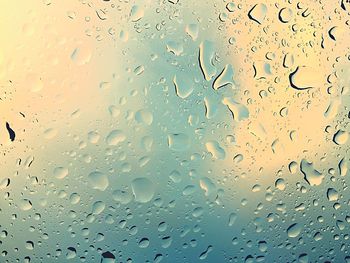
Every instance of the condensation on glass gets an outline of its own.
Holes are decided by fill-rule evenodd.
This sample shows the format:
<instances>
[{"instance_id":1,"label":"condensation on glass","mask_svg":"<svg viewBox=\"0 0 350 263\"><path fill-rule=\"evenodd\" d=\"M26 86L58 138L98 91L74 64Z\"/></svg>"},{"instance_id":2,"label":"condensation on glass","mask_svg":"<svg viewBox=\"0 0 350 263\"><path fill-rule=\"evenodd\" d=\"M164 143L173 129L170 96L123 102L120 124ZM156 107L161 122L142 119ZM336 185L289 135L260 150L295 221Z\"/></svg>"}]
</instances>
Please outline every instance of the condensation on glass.
<instances>
[{"instance_id":1,"label":"condensation on glass","mask_svg":"<svg viewBox=\"0 0 350 263\"><path fill-rule=\"evenodd\" d=\"M30 0L24 1L1 1L0 6L0 195L0 262L101 262L105 263L134 262L255 262L350 263L349 131L350 109L350 1L299 1L291 0L259 1L113 0Z\"/></svg>"}]
</instances>

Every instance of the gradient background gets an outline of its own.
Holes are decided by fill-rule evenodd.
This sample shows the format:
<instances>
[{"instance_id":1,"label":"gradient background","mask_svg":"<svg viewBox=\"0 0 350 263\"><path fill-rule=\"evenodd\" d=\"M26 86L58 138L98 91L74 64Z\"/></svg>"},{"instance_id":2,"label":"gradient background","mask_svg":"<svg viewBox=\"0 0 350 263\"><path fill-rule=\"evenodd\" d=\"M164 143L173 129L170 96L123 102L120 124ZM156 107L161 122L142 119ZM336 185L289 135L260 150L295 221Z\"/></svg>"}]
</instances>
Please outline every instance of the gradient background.
<instances>
[{"instance_id":1,"label":"gradient background","mask_svg":"<svg viewBox=\"0 0 350 263\"><path fill-rule=\"evenodd\" d=\"M339 146L332 138L338 130L349 132L350 42L349 4L336 1L234 1L232 13L226 6L230 1L133 1L37 0L17 2L2 0L0 4L0 129L1 157L0 188L2 196L0 206L0 262L101 262L103 253L110 250L117 262L350 262L349 241L350 204L349 175L345 170L340 174L339 161L349 162L349 139ZM210 41L215 55L211 63L216 72L210 82L204 78L199 63L199 47L204 41ZM137 178L149 178L153 189L150 202L138 202L132 189L132 181ZM319 186L309 185L299 167L304 158L324 177ZM234 69L233 84L217 90L212 88L213 81L227 64ZM223 99L230 98L248 110L250 116L241 120L230 113ZM109 185L102 192L89 183L88 175L95 170L104 173ZM176 96L173 80L175 75L194 89L187 98ZM116 145L108 145L107 136L113 130L120 130L126 138ZM312 86L306 90L297 90L291 87L289 75L298 68L294 81L299 86ZM168 146L171 134L181 134L183 139L174 149ZM286 229L296 222L301 232L295 237L288 236ZM329 187L338 191L338 201L329 201L326 194ZM68 175L62 179L57 178L54 171L59 166L68 170ZM106 206L101 213L92 215L93 204L100 202ZM17 135L12 143L5 126L7 121ZM287 14L288 23L281 22L278 15L284 7ZM248 13L257 4L253 14L260 19L260 24L248 18ZM198 36L188 34L188 26L198 28ZM144 237L150 241L147 248L139 244ZM169 51L169 45L178 47L176 54ZM139 11L134 16L131 11L136 5ZM290 61L283 67L286 54ZM174 171L180 179L172 180ZM28 246L27 240L33 242L34 248ZM122 199L116 192L123 191Z\"/></svg>"}]
</instances>

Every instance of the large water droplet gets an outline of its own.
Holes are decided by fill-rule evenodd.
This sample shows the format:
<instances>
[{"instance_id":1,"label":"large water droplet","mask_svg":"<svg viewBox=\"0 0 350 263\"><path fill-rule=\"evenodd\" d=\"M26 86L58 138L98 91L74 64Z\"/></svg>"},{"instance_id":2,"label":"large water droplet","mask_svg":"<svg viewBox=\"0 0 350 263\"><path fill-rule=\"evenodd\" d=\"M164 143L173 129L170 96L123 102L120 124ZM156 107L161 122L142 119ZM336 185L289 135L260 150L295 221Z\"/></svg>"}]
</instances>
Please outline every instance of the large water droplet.
<instances>
[{"instance_id":1,"label":"large water droplet","mask_svg":"<svg viewBox=\"0 0 350 263\"><path fill-rule=\"evenodd\" d=\"M130 17L131 21L136 22L142 18L143 18L144 14L144 10L139 6L135 5L131 8L130 15Z\"/></svg>"},{"instance_id":2,"label":"large water droplet","mask_svg":"<svg viewBox=\"0 0 350 263\"><path fill-rule=\"evenodd\" d=\"M176 151L186 151L188 148L189 150L190 142L189 138L186 134L180 133L176 133L178 134L169 134L168 137L168 145L171 150Z\"/></svg>"},{"instance_id":3,"label":"large water droplet","mask_svg":"<svg viewBox=\"0 0 350 263\"><path fill-rule=\"evenodd\" d=\"M180 98L184 99L191 95L193 91L193 86L184 76L179 78L180 77L174 76L173 82L174 84L176 93Z\"/></svg>"},{"instance_id":4,"label":"large water droplet","mask_svg":"<svg viewBox=\"0 0 350 263\"><path fill-rule=\"evenodd\" d=\"M304 179L312 186L316 186L321 184L323 180L324 176L324 175L315 169L313 167L313 163L310 163L304 159L303 159L300 164L300 169L303 174L304 174Z\"/></svg>"},{"instance_id":5,"label":"large water droplet","mask_svg":"<svg viewBox=\"0 0 350 263\"><path fill-rule=\"evenodd\" d=\"M265 4L261 3L259 3L252 7L248 13L248 17L252 20L259 24L261 24L265 18L267 13L267 7Z\"/></svg>"},{"instance_id":6,"label":"large water droplet","mask_svg":"<svg viewBox=\"0 0 350 263\"><path fill-rule=\"evenodd\" d=\"M301 232L302 228L300 224L296 223L295 223L291 225L290 225L287 230L287 233L288 237L294 238L298 236Z\"/></svg>"},{"instance_id":7,"label":"large water droplet","mask_svg":"<svg viewBox=\"0 0 350 263\"><path fill-rule=\"evenodd\" d=\"M333 138L333 142L337 144L338 145L342 145L346 143L348 139L349 135L349 133L345 131L341 130L339 130L334 134Z\"/></svg>"},{"instance_id":8,"label":"large water droplet","mask_svg":"<svg viewBox=\"0 0 350 263\"><path fill-rule=\"evenodd\" d=\"M115 263L115 257L111 252L108 251L103 253L102 254L101 262L99 263Z\"/></svg>"},{"instance_id":9,"label":"large water droplet","mask_svg":"<svg viewBox=\"0 0 350 263\"><path fill-rule=\"evenodd\" d=\"M305 90L321 86L322 84L322 76L320 76L320 74L318 70L310 67L303 66L299 66L289 75L289 79L291 87L298 90Z\"/></svg>"},{"instance_id":10,"label":"large water droplet","mask_svg":"<svg viewBox=\"0 0 350 263\"><path fill-rule=\"evenodd\" d=\"M32 209L32 202L28 199L21 199L18 204L19 208L24 211L28 211L28 210Z\"/></svg>"},{"instance_id":11,"label":"large water droplet","mask_svg":"<svg viewBox=\"0 0 350 263\"><path fill-rule=\"evenodd\" d=\"M58 179L64 179L68 174L68 169L64 167L56 167L53 172L54 176Z\"/></svg>"},{"instance_id":12,"label":"large water droplet","mask_svg":"<svg viewBox=\"0 0 350 263\"><path fill-rule=\"evenodd\" d=\"M279 12L279 20L283 23L287 23L292 19L293 13L291 9L289 8L282 8Z\"/></svg>"},{"instance_id":13,"label":"large water droplet","mask_svg":"<svg viewBox=\"0 0 350 263\"><path fill-rule=\"evenodd\" d=\"M194 41L198 38L199 28L197 24L190 24L185 27L185 31L192 39Z\"/></svg>"},{"instance_id":14,"label":"large water droplet","mask_svg":"<svg viewBox=\"0 0 350 263\"><path fill-rule=\"evenodd\" d=\"M155 187L152 181L151 182L148 178L142 177L141 178L137 178L132 181L131 185L132 189L135 199L135 201L142 203L146 203L150 201L153 197L155 192Z\"/></svg>"},{"instance_id":15,"label":"large water droplet","mask_svg":"<svg viewBox=\"0 0 350 263\"><path fill-rule=\"evenodd\" d=\"M122 131L120 130L113 130L107 135L106 140L107 144L111 146L113 146L117 145L122 142L125 141L126 137Z\"/></svg>"},{"instance_id":16,"label":"large water droplet","mask_svg":"<svg viewBox=\"0 0 350 263\"><path fill-rule=\"evenodd\" d=\"M216 159L220 159L220 160L224 159L226 155L225 151L220 145L217 141L216 141L213 140L206 143L206 147L208 152L211 153L212 157Z\"/></svg>"},{"instance_id":17,"label":"large water droplet","mask_svg":"<svg viewBox=\"0 0 350 263\"><path fill-rule=\"evenodd\" d=\"M215 51L213 42L206 40L200 44L199 49L199 59L200 67L204 76L204 78L209 82L216 73L216 68L214 65Z\"/></svg>"},{"instance_id":18,"label":"large water droplet","mask_svg":"<svg viewBox=\"0 0 350 263\"><path fill-rule=\"evenodd\" d=\"M348 170L348 163L345 159L344 157L339 163L338 168L339 166L339 172L341 176L345 176L347 174Z\"/></svg>"},{"instance_id":19,"label":"large water droplet","mask_svg":"<svg viewBox=\"0 0 350 263\"><path fill-rule=\"evenodd\" d=\"M245 119L249 117L249 112L247 107L235 101L231 98L229 98L225 97L222 102L223 104L227 106L231 113L234 120L236 121L240 121Z\"/></svg>"},{"instance_id":20,"label":"large water droplet","mask_svg":"<svg viewBox=\"0 0 350 263\"><path fill-rule=\"evenodd\" d=\"M97 201L93 204L92 209L92 213L96 215L100 214L101 213L102 213L105 208L105 203L102 201Z\"/></svg>"},{"instance_id":21,"label":"large water droplet","mask_svg":"<svg viewBox=\"0 0 350 263\"><path fill-rule=\"evenodd\" d=\"M339 196L337 191L333 188L328 188L327 193L327 197L329 201L337 201Z\"/></svg>"},{"instance_id":22,"label":"large water droplet","mask_svg":"<svg viewBox=\"0 0 350 263\"><path fill-rule=\"evenodd\" d=\"M205 97L204 100L205 110L205 114L206 118L210 119L214 117L215 117L216 114L218 109L218 103L213 99L215 98L209 97Z\"/></svg>"},{"instance_id":23,"label":"large water droplet","mask_svg":"<svg viewBox=\"0 0 350 263\"><path fill-rule=\"evenodd\" d=\"M150 111L146 110L140 110L136 112L135 116L135 120L140 123L146 124L147 125L151 125L153 121L153 115Z\"/></svg>"},{"instance_id":24,"label":"large water droplet","mask_svg":"<svg viewBox=\"0 0 350 263\"><path fill-rule=\"evenodd\" d=\"M88 181L91 188L94 189L102 191L105 191L108 186L109 186L109 182L108 177L104 174L100 172L96 171L92 172L88 175Z\"/></svg>"},{"instance_id":25,"label":"large water droplet","mask_svg":"<svg viewBox=\"0 0 350 263\"><path fill-rule=\"evenodd\" d=\"M227 85L234 85L233 80L233 75L234 73L232 65L228 64L230 65L226 65L224 69L222 71L213 82L213 87L216 91L217 90Z\"/></svg>"},{"instance_id":26,"label":"large water droplet","mask_svg":"<svg viewBox=\"0 0 350 263\"><path fill-rule=\"evenodd\" d=\"M181 55L183 52L183 45L181 43L173 41L169 41L166 46L167 51L172 53L177 56Z\"/></svg>"}]
</instances>

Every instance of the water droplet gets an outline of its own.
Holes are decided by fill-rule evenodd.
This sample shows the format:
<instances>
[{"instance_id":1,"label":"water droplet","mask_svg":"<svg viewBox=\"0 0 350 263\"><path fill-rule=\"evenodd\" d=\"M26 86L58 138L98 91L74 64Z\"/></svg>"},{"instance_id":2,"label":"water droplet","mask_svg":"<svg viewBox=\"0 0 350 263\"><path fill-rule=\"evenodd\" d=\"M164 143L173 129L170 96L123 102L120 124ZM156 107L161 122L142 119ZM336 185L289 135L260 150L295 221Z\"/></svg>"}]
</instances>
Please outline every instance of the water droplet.
<instances>
[{"instance_id":1,"label":"water droplet","mask_svg":"<svg viewBox=\"0 0 350 263\"><path fill-rule=\"evenodd\" d=\"M334 134L333 138L333 142L337 144L338 145L342 145L346 143L348 139L349 135L349 133L345 131L341 130L339 130Z\"/></svg>"},{"instance_id":2,"label":"water droplet","mask_svg":"<svg viewBox=\"0 0 350 263\"><path fill-rule=\"evenodd\" d=\"M289 68L293 66L294 64L294 58L293 54L287 53L284 57L283 61L283 65L285 68Z\"/></svg>"},{"instance_id":3,"label":"water droplet","mask_svg":"<svg viewBox=\"0 0 350 263\"><path fill-rule=\"evenodd\" d=\"M181 133L176 133L178 134L169 134L168 137L168 145L171 150L176 151L185 151L189 149L190 143L189 137L185 134Z\"/></svg>"},{"instance_id":4,"label":"water droplet","mask_svg":"<svg viewBox=\"0 0 350 263\"><path fill-rule=\"evenodd\" d=\"M183 45L181 43L173 41L169 41L166 46L167 51L172 53L177 56L181 55L183 52Z\"/></svg>"},{"instance_id":5,"label":"water droplet","mask_svg":"<svg viewBox=\"0 0 350 263\"><path fill-rule=\"evenodd\" d=\"M339 31L340 31L338 27L337 26L333 26L335 27L330 28L328 32L329 37L333 40L336 41L339 36Z\"/></svg>"},{"instance_id":6,"label":"water droplet","mask_svg":"<svg viewBox=\"0 0 350 263\"><path fill-rule=\"evenodd\" d=\"M294 161L292 161L289 165L288 167L291 174L295 174L296 173L298 168L298 164Z\"/></svg>"},{"instance_id":7,"label":"water droplet","mask_svg":"<svg viewBox=\"0 0 350 263\"><path fill-rule=\"evenodd\" d=\"M233 157L233 162L236 164L241 163L239 162L243 161L244 157L242 154L238 154Z\"/></svg>"},{"instance_id":8,"label":"water droplet","mask_svg":"<svg viewBox=\"0 0 350 263\"><path fill-rule=\"evenodd\" d=\"M72 247L69 247L67 248L66 259L74 259L76 256L76 249Z\"/></svg>"},{"instance_id":9,"label":"water droplet","mask_svg":"<svg viewBox=\"0 0 350 263\"><path fill-rule=\"evenodd\" d=\"M116 107L116 106L113 105L109 106L108 110L111 115L111 116L115 118L119 116L121 111Z\"/></svg>"},{"instance_id":10,"label":"water droplet","mask_svg":"<svg viewBox=\"0 0 350 263\"><path fill-rule=\"evenodd\" d=\"M210 119L216 116L217 111L218 109L218 105L216 101L214 101L214 98L210 97L205 97L204 100L205 110L205 114L206 118Z\"/></svg>"},{"instance_id":11,"label":"water droplet","mask_svg":"<svg viewBox=\"0 0 350 263\"><path fill-rule=\"evenodd\" d=\"M74 205L74 204L78 204L80 201L80 195L77 193L73 193L71 194L69 200L70 198L70 203Z\"/></svg>"},{"instance_id":12,"label":"water droplet","mask_svg":"<svg viewBox=\"0 0 350 263\"><path fill-rule=\"evenodd\" d=\"M50 128L44 131L44 137L47 139L51 139L55 138L58 133L58 131L56 129Z\"/></svg>"},{"instance_id":13,"label":"water droplet","mask_svg":"<svg viewBox=\"0 0 350 263\"><path fill-rule=\"evenodd\" d=\"M69 173L67 168L63 167L56 167L53 172L54 176L58 179L64 179L68 174Z\"/></svg>"},{"instance_id":14,"label":"water droplet","mask_svg":"<svg viewBox=\"0 0 350 263\"><path fill-rule=\"evenodd\" d=\"M121 30L119 34L119 38L124 42L127 42L129 38L129 33L127 31L123 30Z\"/></svg>"},{"instance_id":15,"label":"water droplet","mask_svg":"<svg viewBox=\"0 0 350 263\"><path fill-rule=\"evenodd\" d=\"M213 82L213 87L216 91L217 90L228 85L234 86L233 79L233 75L234 73L232 65L226 65L224 69L222 71Z\"/></svg>"},{"instance_id":16,"label":"water droplet","mask_svg":"<svg viewBox=\"0 0 350 263\"><path fill-rule=\"evenodd\" d=\"M80 66L87 64L90 62L92 56L92 52L89 46L85 45L80 45L74 49L71 55L71 58L73 62Z\"/></svg>"},{"instance_id":17,"label":"water droplet","mask_svg":"<svg viewBox=\"0 0 350 263\"><path fill-rule=\"evenodd\" d=\"M293 13L291 9L289 8L282 8L279 12L278 17L279 15L279 20L283 23L287 23L292 19L293 15Z\"/></svg>"},{"instance_id":18,"label":"water droplet","mask_svg":"<svg viewBox=\"0 0 350 263\"><path fill-rule=\"evenodd\" d=\"M109 185L109 182L108 177L104 174L100 172L96 171L89 173L88 178L89 186L93 189L99 190L104 192Z\"/></svg>"},{"instance_id":19,"label":"water droplet","mask_svg":"<svg viewBox=\"0 0 350 263\"><path fill-rule=\"evenodd\" d=\"M152 124L153 120L153 115L150 111L146 110L138 110L135 115L135 119L138 123L142 123L148 125L148 126Z\"/></svg>"},{"instance_id":20,"label":"water droplet","mask_svg":"<svg viewBox=\"0 0 350 263\"><path fill-rule=\"evenodd\" d=\"M320 173L320 172L313 168L313 163L310 163L304 159L303 159L300 164L300 169L303 174L304 174L304 178L308 183L309 185L313 186L317 186L321 184L323 180L324 176L324 175Z\"/></svg>"},{"instance_id":21,"label":"water droplet","mask_svg":"<svg viewBox=\"0 0 350 263\"><path fill-rule=\"evenodd\" d=\"M155 187L152 181L151 182L148 178L142 177L133 180L131 184L132 189L135 199L136 202L145 203L149 202L153 197L155 192Z\"/></svg>"},{"instance_id":22,"label":"water droplet","mask_svg":"<svg viewBox=\"0 0 350 263\"><path fill-rule=\"evenodd\" d=\"M150 242L148 238L142 238L139 242L139 247L142 248L147 248L149 246Z\"/></svg>"},{"instance_id":23,"label":"water droplet","mask_svg":"<svg viewBox=\"0 0 350 263\"><path fill-rule=\"evenodd\" d=\"M143 65L139 65L141 66L137 66L134 70L134 73L137 75L141 75L144 71L145 69Z\"/></svg>"},{"instance_id":24,"label":"water droplet","mask_svg":"<svg viewBox=\"0 0 350 263\"><path fill-rule=\"evenodd\" d=\"M303 253L304 254L300 254L298 258L299 263L309 263L309 256L307 254Z\"/></svg>"},{"instance_id":25,"label":"water droplet","mask_svg":"<svg viewBox=\"0 0 350 263\"><path fill-rule=\"evenodd\" d=\"M121 130L113 130L107 135L106 140L107 144L111 146L113 146L117 145L122 142L126 140L126 136L124 134Z\"/></svg>"},{"instance_id":26,"label":"water droplet","mask_svg":"<svg viewBox=\"0 0 350 263\"><path fill-rule=\"evenodd\" d=\"M26 249L31 250L35 249L34 248L34 242L32 241L26 241L25 245Z\"/></svg>"},{"instance_id":27,"label":"water droplet","mask_svg":"<svg viewBox=\"0 0 350 263\"><path fill-rule=\"evenodd\" d=\"M300 224L295 223L291 225L290 225L287 230L287 233L288 237L294 238L298 236L301 232L302 228Z\"/></svg>"},{"instance_id":28,"label":"water droplet","mask_svg":"<svg viewBox=\"0 0 350 263\"><path fill-rule=\"evenodd\" d=\"M208 196L209 196L214 192L215 188L216 188L214 183L207 177L203 177L205 178L201 178L199 184L200 184L200 188L205 191L205 195Z\"/></svg>"},{"instance_id":29,"label":"water droplet","mask_svg":"<svg viewBox=\"0 0 350 263\"><path fill-rule=\"evenodd\" d=\"M338 168L339 166L339 171L341 176L345 176L347 174L348 170L348 163L345 159L344 157L339 163Z\"/></svg>"},{"instance_id":30,"label":"water droplet","mask_svg":"<svg viewBox=\"0 0 350 263\"><path fill-rule=\"evenodd\" d=\"M206 143L206 147L207 151L211 154L213 158L223 160L226 156L225 150L223 149L217 141L216 141L213 140Z\"/></svg>"},{"instance_id":31,"label":"water droplet","mask_svg":"<svg viewBox=\"0 0 350 263\"><path fill-rule=\"evenodd\" d=\"M197 24L189 24L185 27L185 31L192 39L194 41L198 38L199 28Z\"/></svg>"},{"instance_id":32,"label":"water droplet","mask_svg":"<svg viewBox=\"0 0 350 263\"><path fill-rule=\"evenodd\" d=\"M283 107L280 111L280 116L282 117L286 117L288 114L288 108L287 107Z\"/></svg>"},{"instance_id":33,"label":"water droplet","mask_svg":"<svg viewBox=\"0 0 350 263\"><path fill-rule=\"evenodd\" d=\"M152 138L149 136L144 136L141 140L141 144L144 150L148 152L150 152L152 150L153 142L153 138Z\"/></svg>"},{"instance_id":34,"label":"water droplet","mask_svg":"<svg viewBox=\"0 0 350 263\"><path fill-rule=\"evenodd\" d=\"M235 101L231 98L229 98L225 97L222 102L223 104L227 106L231 113L234 120L236 121L240 121L245 119L249 117L249 112L247 107Z\"/></svg>"},{"instance_id":35,"label":"water droplet","mask_svg":"<svg viewBox=\"0 0 350 263\"><path fill-rule=\"evenodd\" d=\"M96 201L92 206L92 213L96 215L97 215L103 212L105 208L105 203L102 201Z\"/></svg>"},{"instance_id":36,"label":"water droplet","mask_svg":"<svg viewBox=\"0 0 350 263\"><path fill-rule=\"evenodd\" d=\"M105 90L111 89L112 88L112 84L111 83L106 81L101 81L99 85L100 89Z\"/></svg>"},{"instance_id":37,"label":"water droplet","mask_svg":"<svg viewBox=\"0 0 350 263\"><path fill-rule=\"evenodd\" d=\"M140 20L142 17L143 19L144 14L144 10L140 7L136 5L134 5L131 9L130 14L130 18L132 22L136 22Z\"/></svg>"},{"instance_id":38,"label":"water droplet","mask_svg":"<svg viewBox=\"0 0 350 263\"><path fill-rule=\"evenodd\" d=\"M4 189L8 187L10 184L10 178L5 178L1 180L0 183L0 189Z\"/></svg>"},{"instance_id":39,"label":"water droplet","mask_svg":"<svg viewBox=\"0 0 350 263\"><path fill-rule=\"evenodd\" d=\"M206 250L200 254L199 259L202 260L206 259L209 253L210 252L214 249L213 248L210 244L210 246L208 246Z\"/></svg>"},{"instance_id":40,"label":"water droplet","mask_svg":"<svg viewBox=\"0 0 350 263\"><path fill-rule=\"evenodd\" d=\"M337 201L338 199L338 192L333 188L328 188L327 193L327 197L329 201Z\"/></svg>"},{"instance_id":41,"label":"water droplet","mask_svg":"<svg viewBox=\"0 0 350 263\"><path fill-rule=\"evenodd\" d=\"M123 190L114 190L112 194L113 198L116 202L120 202L122 204L127 204L132 201L132 194L127 191Z\"/></svg>"},{"instance_id":42,"label":"water droplet","mask_svg":"<svg viewBox=\"0 0 350 263\"><path fill-rule=\"evenodd\" d=\"M230 12L233 12L235 10L236 6L233 2L231 2L226 5L226 9Z\"/></svg>"},{"instance_id":43,"label":"water droplet","mask_svg":"<svg viewBox=\"0 0 350 263\"><path fill-rule=\"evenodd\" d=\"M28 211L28 210L32 209L32 202L28 199L21 199L18 204L19 208L24 211Z\"/></svg>"},{"instance_id":44,"label":"water droplet","mask_svg":"<svg viewBox=\"0 0 350 263\"><path fill-rule=\"evenodd\" d=\"M304 66L299 66L294 70L296 71L292 72L289 76L289 79L291 87L297 90L305 90L321 86L322 84L322 78L319 74L321 72L313 68Z\"/></svg>"},{"instance_id":45,"label":"water droplet","mask_svg":"<svg viewBox=\"0 0 350 263\"><path fill-rule=\"evenodd\" d=\"M182 179L182 176L180 172L176 170L173 170L170 174L169 176L171 180L175 183L180 183Z\"/></svg>"},{"instance_id":46,"label":"water droplet","mask_svg":"<svg viewBox=\"0 0 350 263\"><path fill-rule=\"evenodd\" d=\"M105 252L103 252L102 255L101 263L115 263L115 257L111 252L107 251Z\"/></svg>"},{"instance_id":47,"label":"water droplet","mask_svg":"<svg viewBox=\"0 0 350 263\"><path fill-rule=\"evenodd\" d=\"M175 75L173 81L175 88L176 93L180 98L184 99L191 95L193 91L193 87L188 80L185 79L185 77L179 77Z\"/></svg>"},{"instance_id":48,"label":"water droplet","mask_svg":"<svg viewBox=\"0 0 350 263\"><path fill-rule=\"evenodd\" d=\"M285 190L286 187L285 182L283 178L280 178L276 180L275 185L276 188L282 191Z\"/></svg>"},{"instance_id":49,"label":"water droplet","mask_svg":"<svg viewBox=\"0 0 350 263\"><path fill-rule=\"evenodd\" d=\"M255 23L261 24L264 20L266 16L267 12L267 6L264 4L260 3L253 6L248 13L248 17L253 21L257 22Z\"/></svg>"},{"instance_id":50,"label":"water droplet","mask_svg":"<svg viewBox=\"0 0 350 263\"><path fill-rule=\"evenodd\" d=\"M238 216L236 213L233 212L229 214L229 219L228 224L229 226L233 226L236 221L236 220Z\"/></svg>"},{"instance_id":51,"label":"water droplet","mask_svg":"<svg viewBox=\"0 0 350 263\"><path fill-rule=\"evenodd\" d=\"M199 61L200 67L204 77L209 82L216 73L216 68L214 64L215 53L214 46L213 42L206 40L200 44L199 49Z\"/></svg>"},{"instance_id":52,"label":"water droplet","mask_svg":"<svg viewBox=\"0 0 350 263\"><path fill-rule=\"evenodd\" d=\"M191 195L196 192L197 189L196 186L192 185L188 185L183 189L182 194L185 196Z\"/></svg>"},{"instance_id":53,"label":"water droplet","mask_svg":"<svg viewBox=\"0 0 350 263\"><path fill-rule=\"evenodd\" d=\"M12 142L13 140L14 142L16 135L13 129L11 128L9 123L7 121L5 125L8 132L9 138Z\"/></svg>"},{"instance_id":54,"label":"water droplet","mask_svg":"<svg viewBox=\"0 0 350 263\"><path fill-rule=\"evenodd\" d=\"M326 118L330 118L332 119L337 116L339 106L341 105L340 101L338 100L333 99L330 103L325 112L324 115Z\"/></svg>"}]
</instances>

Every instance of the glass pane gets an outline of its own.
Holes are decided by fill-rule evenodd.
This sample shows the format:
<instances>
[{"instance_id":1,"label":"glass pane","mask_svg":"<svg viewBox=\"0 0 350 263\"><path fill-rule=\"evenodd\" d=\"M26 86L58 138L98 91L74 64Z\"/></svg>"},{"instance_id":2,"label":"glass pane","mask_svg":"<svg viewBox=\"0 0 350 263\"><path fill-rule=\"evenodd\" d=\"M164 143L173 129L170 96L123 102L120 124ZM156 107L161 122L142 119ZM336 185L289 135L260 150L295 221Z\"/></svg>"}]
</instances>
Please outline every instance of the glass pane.
<instances>
[{"instance_id":1,"label":"glass pane","mask_svg":"<svg viewBox=\"0 0 350 263\"><path fill-rule=\"evenodd\" d=\"M294 262L350 262L349 132L350 106L350 38L349 1L309 1L279 0L273 1L187 0L37 0L17 1L1 0L0 5L0 152L0 253L0 262L116 262L265 262L269 263Z\"/></svg>"}]
</instances>

